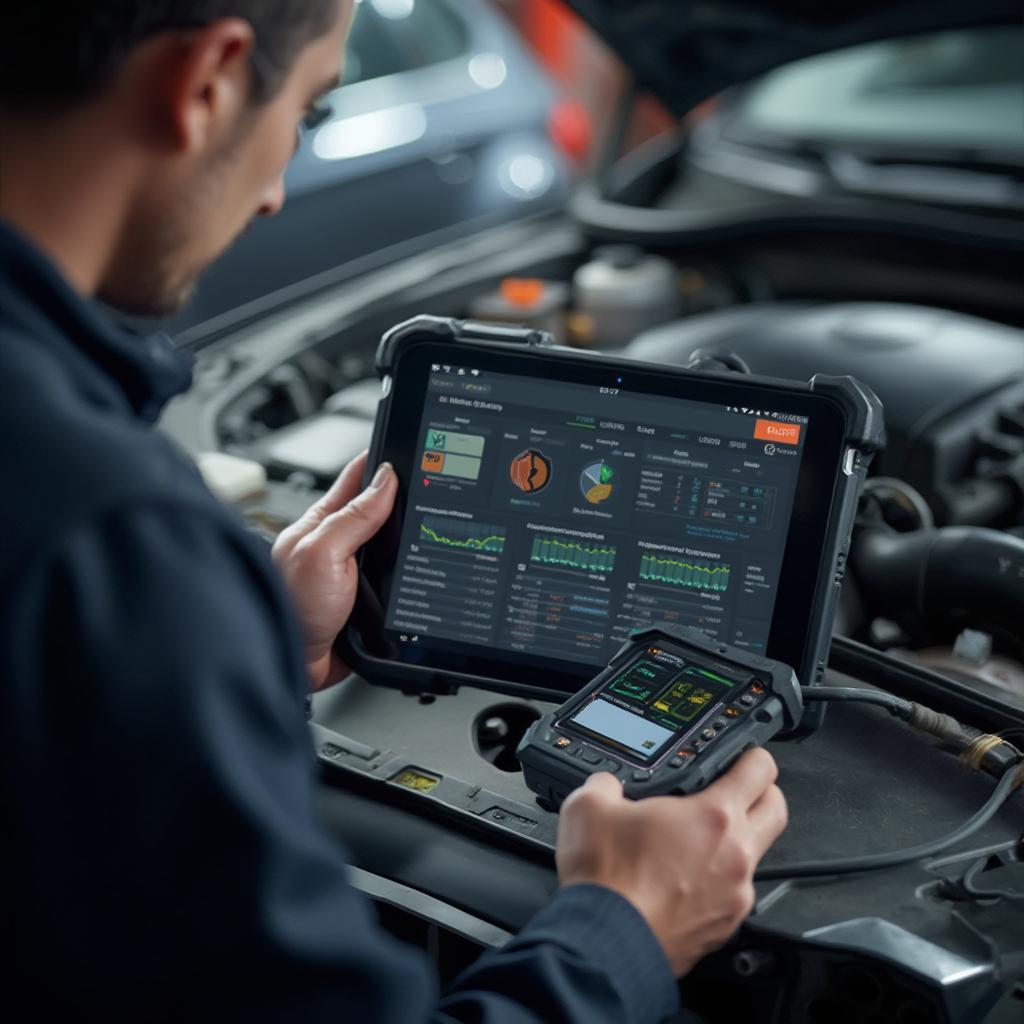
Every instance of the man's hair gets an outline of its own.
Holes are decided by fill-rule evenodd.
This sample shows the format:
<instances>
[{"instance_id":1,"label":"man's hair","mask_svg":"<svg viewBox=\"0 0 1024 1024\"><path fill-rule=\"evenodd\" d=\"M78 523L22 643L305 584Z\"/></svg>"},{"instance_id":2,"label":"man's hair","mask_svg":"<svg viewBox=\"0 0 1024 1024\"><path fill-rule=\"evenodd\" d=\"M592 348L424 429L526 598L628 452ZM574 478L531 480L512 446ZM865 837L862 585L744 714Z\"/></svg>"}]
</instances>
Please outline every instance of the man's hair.
<instances>
[{"instance_id":1,"label":"man's hair","mask_svg":"<svg viewBox=\"0 0 1024 1024\"><path fill-rule=\"evenodd\" d=\"M58 5L39 0L13 0L4 10L0 32L0 109L12 112L38 112L71 107L99 94L113 79L133 48L160 32L203 27L223 17L241 17L250 23L255 33L258 59L253 62L253 100L260 103L274 96L304 46L329 30L338 7L337 0L78 0Z\"/></svg>"}]
</instances>

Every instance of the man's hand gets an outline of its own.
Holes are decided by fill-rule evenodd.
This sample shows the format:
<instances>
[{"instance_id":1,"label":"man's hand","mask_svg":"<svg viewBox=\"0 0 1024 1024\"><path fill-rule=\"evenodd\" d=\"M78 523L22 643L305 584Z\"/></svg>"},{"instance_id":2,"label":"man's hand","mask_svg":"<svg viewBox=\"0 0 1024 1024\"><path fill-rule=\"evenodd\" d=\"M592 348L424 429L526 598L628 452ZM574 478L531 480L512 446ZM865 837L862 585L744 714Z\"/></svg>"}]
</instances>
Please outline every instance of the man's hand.
<instances>
[{"instance_id":1,"label":"man's hand","mask_svg":"<svg viewBox=\"0 0 1024 1024\"><path fill-rule=\"evenodd\" d=\"M702 957L725 943L752 909L754 900L752 874L759 860L785 828L788 808L776 782L777 768L771 756L760 747L744 754L728 772L700 794L687 797L655 797L634 801L625 798L620 781L608 773L594 775L565 801L560 817L556 858L561 885L592 883L612 889L628 899L647 920L678 977L684 975Z\"/></svg>"},{"instance_id":2,"label":"man's hand","mask_svg":"<svg viewBox=\"0 0 1024 1024\"><path fill-rule=\"evenodd\" d=\"M292 593L305 635L306 659L312 690L319 690L344 678L350 672L333 650L334 641L352 613L357 585L356 551L381 528L392 510L397 490L397 477L389 464L381 465L366 491L358 492L366 463L365 451L346 467L328 493L307 511L303 517L280 534L273 547L273 555Z\"/></svg>"}]
</instances>

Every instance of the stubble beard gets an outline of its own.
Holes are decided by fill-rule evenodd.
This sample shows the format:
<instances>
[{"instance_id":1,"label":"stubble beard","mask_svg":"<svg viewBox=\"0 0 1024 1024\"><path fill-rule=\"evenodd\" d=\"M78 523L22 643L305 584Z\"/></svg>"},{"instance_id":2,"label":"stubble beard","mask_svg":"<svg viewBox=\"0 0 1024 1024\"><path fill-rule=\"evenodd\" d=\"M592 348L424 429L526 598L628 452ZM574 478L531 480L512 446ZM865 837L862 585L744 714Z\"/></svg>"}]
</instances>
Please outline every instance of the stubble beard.
<instances>
[{"instance_id":1,"label":"stubble beard","mask_svg":"<svg viewBox=\"0 0 1024 1024\"><path fill-rule=\"evenodd\" d=\"M210 244L210 225L218 222L216 213L228 189L230 165L237 157L237 147L233 147L214 160L201 179L197 181L172 204L141 210L121 246L114 271L98 293L100 299L121 312L135 317L168 318L183 310L195 295L201 274L236 238Z\"/></svg>"}]
</instances>

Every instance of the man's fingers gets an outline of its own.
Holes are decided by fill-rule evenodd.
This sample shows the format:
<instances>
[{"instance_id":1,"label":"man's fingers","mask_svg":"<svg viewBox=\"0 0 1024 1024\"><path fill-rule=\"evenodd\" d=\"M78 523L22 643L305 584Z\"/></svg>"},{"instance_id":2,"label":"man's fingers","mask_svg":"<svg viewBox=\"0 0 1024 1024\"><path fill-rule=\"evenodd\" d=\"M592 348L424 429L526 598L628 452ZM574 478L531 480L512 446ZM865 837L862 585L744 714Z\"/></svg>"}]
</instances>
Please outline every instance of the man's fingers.
<instances>
[{"instance_id":1,"label":"man's fingers","mask_svg":"<svg viewBox=\"0 0 1024 1024\"><path fill-rule=\"evenodd\" d=\"M625 800L622 782L612 774L608 772L600 772L588 777L584 783L570 794L566 801L566 805L578 803L582 800L594 800L599 802L607 800Z\"/></svg>"},{"instance_id":2,"label":"man's fingers","mask_svg":"<svg viewBox=\"0 0 1024 1024\"><path fill-rule=\"evenodd\" d=\"M316 524L344 507L358 494L364 474L369 451L365 450L346 465L330 488L311 508L307 514L314 513Z\"/></svg>"},{"instance_id":3,"label":"man's fingers","mask_svg":"<svg viewBox=\"0 0 1024 1024\"><path fill-rule=\"evenodd\" d=\"M617 798L623 797L623 789L622 782L614 775L608 772L600 772L588 777L583 787L586 790Z\"/></svg>"},{"instance_id":4,"label":"man's fingers","mask_svg":"<svg viewBox=\"0 0 1024 1024\"><path fill-rule=\"evenodd\" d=\"M733 799L737 806L747 809L754 805L775 782L778 776L778 768L770 754L762 748L757 747L744 753L725 774L705 790L710 799Z\"/></svg>"},{"instance_id":5,"label":"man's fingers","mask_svg":"<svg viewBox=\"0 0 1024 1024\"><path fill-rule=\"evenodd\" d=\"M397 478L390 464L383 464L378 470L368 488L348 502L345 506L327 517L309 536L312 542L328 544L337 558L348 558L376 534L383 525L392 511L397 491Z\"/></svg>"},{"instance_id":6,"label":"man's fingers","mask_svg":"<svg viewBox=\"0 0 1024 1024\"><path fill-rule=\"evenodd\" d=\"M770 847L784 830L788 822L788 807L784 796L778 785L772 785L748 811L748 820L762 854Z\"/></svg>"},{"instance_id":7,"label":"man's fingers","mask_svg":"<svg viewBox=\"0 0 1024 1024\"><path fill-rule=\"evenodd\" d=\"M569 819L578 820L580 816L586 819L593 813L603 814L610 803L625 801L622 782L609 772L600 772L587 778L583 785L571 792L563 805L559 825L559 835Z\"/></svg>"},{"instance_id":8,"label":"man's fingers","mask_svg":"<svg viewBox=\"0 0 1024 1024\"><path fill-rule=\"evenodd\" d=\"M301 540L319 526L328 516L337 511L355 497L359 490L361 480L365 471L367 452L364 451L350 462L342 471L327 493L315 503L296 521L282 531L275 544L275 556L286 554Z\"/></svg>"}]
</instances>

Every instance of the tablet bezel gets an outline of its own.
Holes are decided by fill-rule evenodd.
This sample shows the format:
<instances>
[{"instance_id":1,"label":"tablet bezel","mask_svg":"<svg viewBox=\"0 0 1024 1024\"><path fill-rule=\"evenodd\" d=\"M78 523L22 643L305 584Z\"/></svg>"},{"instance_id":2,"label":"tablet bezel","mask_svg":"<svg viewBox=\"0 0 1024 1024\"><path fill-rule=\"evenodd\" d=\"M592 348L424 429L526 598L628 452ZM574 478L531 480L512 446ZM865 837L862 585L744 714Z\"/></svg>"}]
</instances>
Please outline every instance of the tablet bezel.
<instances>
[{"instance_id":1,"label":"tablet bezel","mask_svg":"<svg viewBox=\"0 0 1024 1024\"><path fill-rule=\"evenodd\" d=\"M389 461L395 467L400 484L395 510L385 528L363 549L360 562L364 592L361 604L376 607L378 619L389 603L410 479L416 470L419 433L432 363L470 362L480 370L599 387L613 383L623 391L728 406L769 406L777 412L809 418L765 656L791 665L808 682L814 673L815 616L830 612L830 605L820 598L832 583L829 555L834 515L838 516L848 425L845 409L830 396L814 393L806 384L737 375L696 372L675 367L556 349L520 348L505 344L461 342L456 354L449 343L428 339L412 341L397 357L375 436L373 462ZM422 637L417 644L388 644L385 655L377 644L364 642L367 616L354 616L345 640L358 655L365 675L367 665L391 665L410 682L418 674L515 694L530 688L574 694L601 669L596 665L567 662L496 648L490 650L452 640Z\"/></svg>"}]
</instances>

